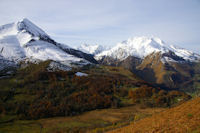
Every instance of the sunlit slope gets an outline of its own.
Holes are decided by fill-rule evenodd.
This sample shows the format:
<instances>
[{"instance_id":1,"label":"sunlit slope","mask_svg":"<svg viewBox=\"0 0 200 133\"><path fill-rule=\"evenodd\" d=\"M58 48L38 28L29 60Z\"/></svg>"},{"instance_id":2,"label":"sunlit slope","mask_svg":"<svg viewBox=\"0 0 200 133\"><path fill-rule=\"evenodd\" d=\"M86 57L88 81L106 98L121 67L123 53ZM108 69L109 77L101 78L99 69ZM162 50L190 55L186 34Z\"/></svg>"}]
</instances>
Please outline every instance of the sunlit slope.
<instances>
[{"instance_id":1,"label":"sunlit slope","mask_svg":"<svg viewBox=\"0 0 200 133\"><path fill-rule=\"evenodd\" d=\"M159 114L156 114L150 117L143 119L128 126L123 128L112 131L110 132L113 133L146 133L150 132L153 133L157 132L162 133L166 132L169 133L182 133L189 132L196 133L200 132L200 98L196 98L192 100L185 103L181 105L167 110Z\"/></svg>"}]
</instances>

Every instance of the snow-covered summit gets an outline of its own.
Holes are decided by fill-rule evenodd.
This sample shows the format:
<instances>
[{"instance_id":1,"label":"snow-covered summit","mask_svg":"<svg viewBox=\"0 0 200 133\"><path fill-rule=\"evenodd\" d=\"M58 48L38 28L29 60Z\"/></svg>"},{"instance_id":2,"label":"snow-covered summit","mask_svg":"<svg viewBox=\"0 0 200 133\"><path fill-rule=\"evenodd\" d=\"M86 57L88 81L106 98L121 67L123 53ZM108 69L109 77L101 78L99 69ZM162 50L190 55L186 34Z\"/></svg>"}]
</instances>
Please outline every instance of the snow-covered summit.
<instances>
[{"instance_id":1,"label":"snow-covered summit","mask_svg":"<svg viewBox=\"0 0 200 133\"><path fill-rule=\"evenodd\" d=\"M22 33L28 33L32 36L35 37L39 37L50 38L45 32L30 21L28 19L24 18L23 20L13 23L8 24L1 26L0 27L0 37L1 37L9 35L16 35Z\"/></svg>"},{"instance_id":2,"label":"snow-covered summit","mask_svg":"<svg viewBox=\"0 0 200 133\"><path fill-rule=\"evenodd\" d=\"M43 38L50 38L44 31L37 26L27 19L26 18L24 19L23 20L18 22L18 29L24 32L27 32L33 36Z\"/></svg>"},{"instance_id":3,"label":"snow-covered summit","mask_svg":"<svg viewBox=\"0 0 200 133\"><path fill-rule=\"evenodd\" d=\"M198 59L200 59L200 57L199 55L187 50L171 45L166 44L165 42L158 38L154 37L136 37L132 38L129 38L129 39L118 44L109 50L104 51L100 53L95 56L96 59L99 60L106 56L112 57L112 58L120 60L124 60L125 59L129 56L134 56L142 59L148 55L154 52L161 52L161 53L174 52L177 56L181 57L186 60L194 61Z\"/></svg>"}]
</instances>

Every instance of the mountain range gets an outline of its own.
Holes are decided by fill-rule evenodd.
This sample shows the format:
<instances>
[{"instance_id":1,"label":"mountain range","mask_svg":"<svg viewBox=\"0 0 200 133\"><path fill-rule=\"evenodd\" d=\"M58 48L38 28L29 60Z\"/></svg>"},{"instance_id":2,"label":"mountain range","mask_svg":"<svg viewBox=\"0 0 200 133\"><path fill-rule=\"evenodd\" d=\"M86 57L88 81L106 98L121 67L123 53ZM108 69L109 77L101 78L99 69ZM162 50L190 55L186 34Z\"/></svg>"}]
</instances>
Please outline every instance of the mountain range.
<instances>
[{"instance_id":1,"label":"mountain range","mask_svg":"<svg viewBox=\"0 0 200 133\"><path fill-rule=\"evenodd\" d=\"M112 130L121 127L125 127L114 132L122 131L127 132L133 130L132 126L138 131L149 131L150 126L152 131L158 131L159 128L163 131L196 131L199 127L199 122L196 118L198 115L198 107L195 108L199 99L184 103L192 98L200 95L200 55L191 51L168 44L156 37L134 37L110 47L98 45L83 44L76 47L60 43L50 37L47 33L27 19L16 22L0 26L0 132L86 132L103 132ZM151 126L153 122L155 117L160 125L157 129ZM191 113L191 103L195 109ZM188 120L190 125L183 129L182 126L188 125ZM174 128L162 128L170 125ZM174 119L171 124L169 119ZM164 120L162 116L168 116ZM173 113L178 115L174 117ZM132 123L134 125L126 126ZM169 118L169 114L172 114Z\"/></svg>"},{"instance_id":2,"label":"mountain range","mask_svg":"<svg viewBox=\"0 0 200 133\"><path fill-rule=\"evenodd\" d=\"M4 73L8 73L15 68L26 65L30 63L37 63L42 61L51 60L51 62L49 66L49 70L69 70L74 67L79 67L90 64L99 64L115 66L120 66L130 70L138 76L148 82L165 86L171 88L188 88L192 88L196 89L196 84L198 81L199 73L199 69L200 55L185 49L172 45L166 43L160 39L155 37L137 37L131 38L116 45L110 48L103 46L99 45L95 45L83 44L76 48L72 48L68 45L59 43L54 40L45 32L30 21L26 18L20 21L0 26L0 71Z\"/></svg>"}]
</instances>

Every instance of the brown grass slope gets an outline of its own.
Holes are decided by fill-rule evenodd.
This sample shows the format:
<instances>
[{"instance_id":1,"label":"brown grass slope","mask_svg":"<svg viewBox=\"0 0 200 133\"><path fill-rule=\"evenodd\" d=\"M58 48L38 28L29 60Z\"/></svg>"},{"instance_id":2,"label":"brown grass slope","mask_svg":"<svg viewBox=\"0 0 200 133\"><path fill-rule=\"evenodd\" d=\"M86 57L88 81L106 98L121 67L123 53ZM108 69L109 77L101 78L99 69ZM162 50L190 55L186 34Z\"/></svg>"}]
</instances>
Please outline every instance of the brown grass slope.
<instances>
[{"instance_id":1,"label":"brown grass slope","mask_svg":"<svg viewBox=\"0 0 200 133\"><path fill-rule=\"evenodd\" d=\"M200 98L196 98L192 100L180 105L180 106L175 107L154 115L150 117L143 119L130 125L126 127L121 128L110 132L111 133L166 133L191 133L199 133L200 131Z\"/></svg>"}]
</instances>

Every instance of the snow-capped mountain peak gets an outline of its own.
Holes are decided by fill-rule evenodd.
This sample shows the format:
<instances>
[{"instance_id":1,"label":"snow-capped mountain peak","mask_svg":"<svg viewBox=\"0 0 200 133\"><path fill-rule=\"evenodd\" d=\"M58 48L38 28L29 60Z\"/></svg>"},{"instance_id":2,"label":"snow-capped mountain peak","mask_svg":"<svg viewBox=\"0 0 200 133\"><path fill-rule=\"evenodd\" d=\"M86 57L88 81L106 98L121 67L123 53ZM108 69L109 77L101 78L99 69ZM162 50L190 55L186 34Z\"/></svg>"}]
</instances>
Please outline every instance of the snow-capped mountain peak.
<instances>
[{"instance_id":1,"label":"snow-capped mountain peak","mask_svg":"<svg viewBox=\"0 0 200 133\"><path fill-rule=\"evenodd\" d=\"M49 37L45 32L30 21L28 19L24 18L23 20L13 23L8 24L1 26L0 27L0 34L1 38L3 36L12 35L16 35L20 33L25 33L25 32L30 34L31 35L35 37L46 37L50 38Z\"/></svg>"},{"instance_id":2,"label":"snow-capped mountain peak","mask_svg":"<svg viewBox=\"0 0 200 133\"><path fill-rule=\"evenodd\" d=\"M179 56L184 59L187 60L193 61L197 59L200 59L200 57L199 55L187 50L170 45L166 44L165 42L160 39L156 37L135 37L133 38L129 38L129 39L118 44L109 50L104 51L101 53L95 56L96 59L99 60L106 56L111 57L115 59L122 60L126 59L128 56L132 56L137 57L142 59L148 55L154 52L157 52L166 53L170 51L175 53L178 57Z\"/></svg>"},{"instance_id":3,"label":"snow-capped mountain peak","mask_svg":"<svg viewBox=\"0 0 200 133\"><path fill-rule=\"evenodd\" d=\"M22 31L23 33L24 31L27 32L33 36L38 37L45 37L50 38L45 32L30 21L26 18L22 19L24 20L18 22L17 24L18 26L18 30Z\"/></svg>"},{"instance_id":4,"label":"snow-capped mountain peak","mask_svg":"<svg viewBox=\"0 0 200 133\"><path fill-rule=\"evenodd\" d=\"M152 53L153 52L163 51L164 52L168 50L163 46L164 44L164 42L158 38L140 37L133 37L135 38L130 38L127 40L117 44L117 45L110 49L111 50L104 51L96 56L97 59L99 59L104 56L109 56L115 59L123 60L129 56L133 56L141 58L143 58L148 55Z\"/></svg>"}]
</instances>

